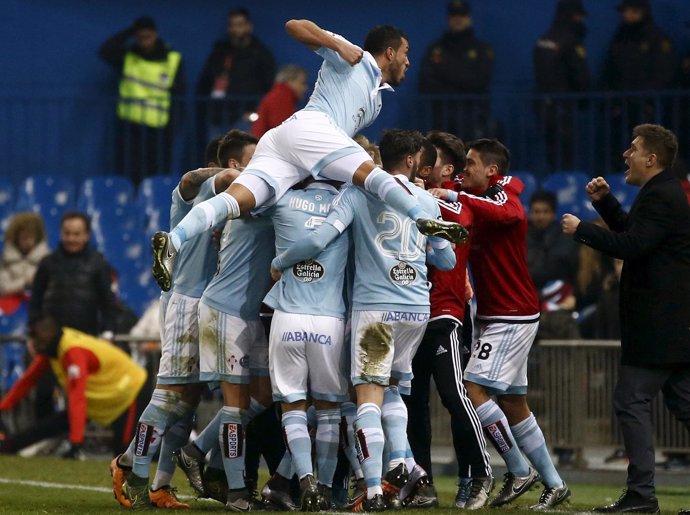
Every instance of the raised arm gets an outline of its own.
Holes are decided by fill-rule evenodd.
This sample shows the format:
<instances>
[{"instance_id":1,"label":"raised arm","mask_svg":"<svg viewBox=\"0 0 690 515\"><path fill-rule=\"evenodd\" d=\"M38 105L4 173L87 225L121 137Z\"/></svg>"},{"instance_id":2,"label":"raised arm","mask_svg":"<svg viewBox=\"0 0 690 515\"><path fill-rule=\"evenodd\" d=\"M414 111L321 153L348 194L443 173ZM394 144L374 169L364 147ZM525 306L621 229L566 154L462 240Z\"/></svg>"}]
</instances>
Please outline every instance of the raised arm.
<instances>
[{"instance_id":1,"label":"raised arm","mask_svg":"<svg viewBox=\"0 0 690 515\"><path fill-rule=\"evenodd\" d=\"M363 58L363 53L362 49L342 38L338 37L331 33L322 29L312 21L304 19L296 20L288 20L285 26L286 31L290 37L307 46L314 50L323 47L331 49L338 53L343 59L351 65L358 63Z\"/></svg>"}]
</instances>

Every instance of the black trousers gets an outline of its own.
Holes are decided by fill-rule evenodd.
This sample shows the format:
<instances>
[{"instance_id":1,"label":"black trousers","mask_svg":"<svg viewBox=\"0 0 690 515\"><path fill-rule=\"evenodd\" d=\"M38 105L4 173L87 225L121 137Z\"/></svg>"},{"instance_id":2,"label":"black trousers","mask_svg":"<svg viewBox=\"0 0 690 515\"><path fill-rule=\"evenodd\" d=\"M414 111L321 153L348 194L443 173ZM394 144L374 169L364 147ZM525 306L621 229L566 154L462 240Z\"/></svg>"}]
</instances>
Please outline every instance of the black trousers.
<instances>
[{"instance_id":1,"label":"black trousers","mask_svg":"<svg viewBox=\"0 0 690 515\"><path fill-rule=\"evenodd\" d=\"M674 416L690 431L690 363L666 368L656 368L620 366L618 381L614 393L614 407L622 431L625 449L629 459L627 482L627 489L646 496L654 495L655 456L653 443L652 402L661 390L664 394L665 404Z\"/></svg>"},{"instance_id":2,"label":"black trousers","mask_svg":"<svg viewBox=\"0 0 690 515\"><path fill-rule=\"evenodd\" d=\"M433 377L443 405L450 413L453 444L459 467L459 475L467 477L485 477L492 474L481 424L462 383L462 364L461 325L453 319L439 319L430 322L412 363L414 377L412 381L411 395L403 397L409 411L408 432L408 439L415 459L427 472L432 479L431 454L431 424L429 407L430 395L430 381Z\"/></svg>"}]
</instances>

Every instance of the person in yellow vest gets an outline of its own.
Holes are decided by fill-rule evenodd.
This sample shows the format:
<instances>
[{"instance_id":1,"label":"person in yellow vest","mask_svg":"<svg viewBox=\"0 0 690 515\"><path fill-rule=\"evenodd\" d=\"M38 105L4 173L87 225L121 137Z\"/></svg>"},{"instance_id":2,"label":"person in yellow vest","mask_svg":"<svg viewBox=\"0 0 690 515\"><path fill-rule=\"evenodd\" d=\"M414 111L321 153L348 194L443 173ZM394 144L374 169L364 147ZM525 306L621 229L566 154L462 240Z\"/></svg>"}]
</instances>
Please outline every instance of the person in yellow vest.
<instances>
[{"instance_id":1,"label":"person in yellow vest","mask_svg":"<svg viewBox=\"0 0 690 515\"><path fill-rule=\"evenodd\" d=\"M0 411L9 410L30 391L44 373L51 367L67 396L67 411L57 415L51 423L42 423L40 428L34 428L22 434L7 435L3 441L2 450L10 452L18 450L40 439L69 431L70 448L62 457L77 458L82 455L81 448L84 442L85 429L87 418L103 426L114 426L113 452L122 452L133 435L134 425L138 417L138 407L144 408L147 398L145 394L140 395L148 374L124 352L109 342L68 327L60 327L51 315L41 314L29 322L28 348L34 359L30 366L5 396L0 401Z\"/></svg>"},{"instance_id":2,"label":"person in yellow vest","mask_svg":"<svg viewBox=\"0 0 690 515\"><path fill-rule=\"evenodd\" d=\"M120 76L117 116L121 125L118 132L117 164L119 172L129 176L136 184L145 176L170 172L170 160L175 113L173 100L176 96L184 94L186 87L181 53L169 48L159 36L153 19L149 17L140 17L129 27L108 38L99 49L99 54L102 59L116 68Z\"/></svg>"}]
</instances>

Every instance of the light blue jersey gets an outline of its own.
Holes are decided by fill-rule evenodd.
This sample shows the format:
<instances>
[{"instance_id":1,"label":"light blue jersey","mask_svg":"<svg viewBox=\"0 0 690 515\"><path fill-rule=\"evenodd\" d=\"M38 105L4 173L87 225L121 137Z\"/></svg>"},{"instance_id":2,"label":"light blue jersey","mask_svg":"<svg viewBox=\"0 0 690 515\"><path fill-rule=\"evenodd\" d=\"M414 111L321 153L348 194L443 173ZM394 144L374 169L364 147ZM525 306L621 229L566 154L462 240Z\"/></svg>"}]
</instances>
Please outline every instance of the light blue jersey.
<instances>
[{"instance_id":1,"label":"light blue jersey","mask_svg":"<svg viewBox=\"0 0 690 515\"><path fill-rule=\"evenodd\" d=\"M185 242L180 249L177 259L176 272L173 278L173 292L196 298L201 296L216 267L217 254L216 245L213 240L211 232L204 232ZM202 184L198 193L193 202L194 206L215 196L215 177L210 177ZM171 208L171 223L174 221Z\"/></svg>"},{"instance_id":2,"label":"light blue jersey","mask_svg":"<svg viewBox=\"0 0 690 515\"><path fill-rule=\"evenodd\" d=\"M355 272L352 309L360 311L399 311L411 313L429 313L429 293L430 285L427 280L426 255L427 238L419 232L413 220L399 213L372 194L356 186L348 186L335 201L326 222L340 231L351 225L355 251ZM437 202L430 194L409 182L406 177L398 174L397 179L413 194L417 197L421 206L435 218L441 216Z\"/></svg>"},{"instance_id":3,"label":"light blue jersey","mask_svg":"<svg viewBox=\"0 0 690 515\"><path fill-rule=\"evenodd\" d=\"M274 235L272 221L267 218L240 218L227 221L222 234L218 262L218 269L203 294L201 301L216 310L245 320L257 320L263 298L271 285L270 264L274 254Z\"/></svg>"},{"instance_id":4,"label":"light blue jersey","mask_svg":"<svg viewBox=\"0 0 690 515\"><path fill-rule=\"evenodd\" d=\"M345 232L313 259L300 262L282 273L281 280L276 283L263 301L272 308L288 313L329 316L339 318L345 318L346 308L343 296L343 285L348 255L349 233ZM275 244L277 253L283 252L297 241L301 240L322 223L329 212L332 201L337 197L337 190L330 185L323 183L313 183L302 190L289 190L266 214L272 216L275 232Z\"/></svg>"},{"instance_id":5,"label":"light blue jersey","mask_svg":"<svg viewBox=\"0 0 690 515\"><path fill-rule=\"evenodd\" d=\"M187 201L182 198L179 188L179 183L172 192L172 196L170 212L170 229L174 228L189 212L192 208L194 204L194 200Z\"/></svg>"},{"instance_id":6,"label":"light blue jersey","mask_svg":"<svg viewBox=\"0 0 690 515\"><path fill-rule=\"evenodd\" d=\"M351 137L361 130L371 125L380 113L382 105L381 92L385 90L394 91L391 86L381 82L382 73L376 62L369 52L365 52L360 62L351 67L336 51L323 47L315 51L324 59L312 94L304 110L309 111L317 111L327 114L338 127Z\"/></svg>"}]
</instances>

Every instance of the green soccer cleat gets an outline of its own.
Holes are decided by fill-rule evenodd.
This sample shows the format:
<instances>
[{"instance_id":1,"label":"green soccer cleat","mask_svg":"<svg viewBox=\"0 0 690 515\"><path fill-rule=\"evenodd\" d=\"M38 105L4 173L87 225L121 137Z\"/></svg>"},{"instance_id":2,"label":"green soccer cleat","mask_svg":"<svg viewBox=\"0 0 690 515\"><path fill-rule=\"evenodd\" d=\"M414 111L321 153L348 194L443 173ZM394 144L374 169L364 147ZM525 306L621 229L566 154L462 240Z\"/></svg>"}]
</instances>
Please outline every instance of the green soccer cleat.
<instances>
[{"instance_id":1,"label":"green soccer cleat","mask_svg":"<svg viewBox=\"0 0 690 515\"><path fill-rule=\"evenodd\" d=\"M466 242L469 238L469 233L467 229L460 224L439 219L418 219L416 222L417 229L424 235L430 237L434 236L442 238L456 244L461 244Z\"/></svg>"},{"instance_id":2,"label":"green soccer cleat","mask_svg":"<svg viewBox=\"0 0 690 515\"><path fill-rule=\"evenodd\" d=\"M155 279L162 290L167 292L172 288L172 274L174 269L177 253L174 247L169 233L159 231L154 234L152 238L153 261L152 268L152 272Z\"/></svg>"}]
</instances>

